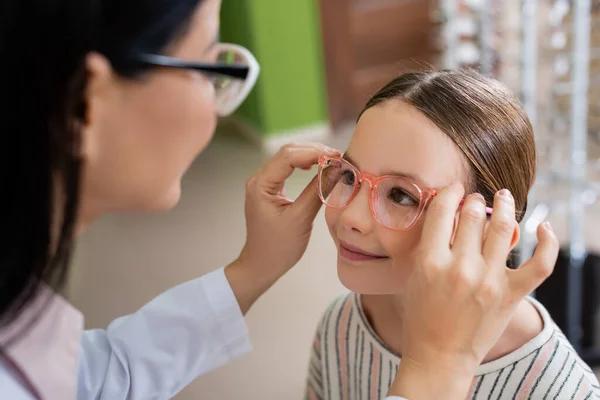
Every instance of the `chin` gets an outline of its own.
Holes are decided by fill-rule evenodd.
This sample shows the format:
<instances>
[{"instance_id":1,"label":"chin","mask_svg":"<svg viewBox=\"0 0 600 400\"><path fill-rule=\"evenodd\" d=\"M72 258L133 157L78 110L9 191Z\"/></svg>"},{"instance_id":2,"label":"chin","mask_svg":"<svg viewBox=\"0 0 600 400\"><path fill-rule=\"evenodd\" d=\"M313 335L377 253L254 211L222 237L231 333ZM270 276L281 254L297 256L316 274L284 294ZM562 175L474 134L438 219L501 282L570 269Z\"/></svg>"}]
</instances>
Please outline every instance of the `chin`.
<instances>
[{"instance_id":1,"label":"chin","mask_svg":"<svg viewBox=\"0 0 600 400\"><path fill-rule=\"evenodd\" d=\"M380 265L355 265L347 262L340 258L337 266L338 278L343 286L349 290L356 293L368 295L379 295L402 294L404 287L405 279L398 275L396 270L391 267L390 263L383 263Z\"/></svg>"},{"instance_id":2,"label":"chin","mask_svg":"<svg viewBox=\"0 0 600 400\"><path fill-rule=\"evenodd\" d=\"M181 183L182 182L178 181L167 190L162 193L162 195L155 195L148 198L144 201L140 201L139 207L136 207L137 211L154 212L168 211L174 208L179 202L181 198Z\"/></svg>"},{"instance_id":3,"label":"chin","mask_svg":"<svg viewBox=\"0 0 600 400\"><path fill-rule=\"evenodd\" d=\"M181 182L178 180L177 182L162 199L163 200L159 203L159 207L157 211L168 211L174 208L179 202L181 198L182 193L181 186Z\"/></svg>"}]
</instances>

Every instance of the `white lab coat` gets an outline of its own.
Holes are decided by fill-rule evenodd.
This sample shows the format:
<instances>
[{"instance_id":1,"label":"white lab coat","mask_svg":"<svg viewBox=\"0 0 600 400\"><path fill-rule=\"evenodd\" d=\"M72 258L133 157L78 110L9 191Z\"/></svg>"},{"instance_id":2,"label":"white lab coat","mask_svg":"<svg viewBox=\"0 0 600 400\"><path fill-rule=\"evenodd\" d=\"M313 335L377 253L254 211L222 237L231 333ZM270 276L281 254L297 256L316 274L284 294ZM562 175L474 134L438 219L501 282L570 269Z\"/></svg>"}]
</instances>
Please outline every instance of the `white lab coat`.
<instances>
[{"instance_id":1,"label":"white lab coat","mask_svg":"<svg viewBox=\"0 0 600 400\"><path fill-rule=\"evenodd\" d=\"M71 377L76 388L76 398L82 400L158 400L169 399L197 377L227 363L252 350L245 321L223 271L219 269L198 279L182 284L163 293L132 315L119 318L110 324L107 330L93 330L81 332L78 337L80 345L76 369ZM32 400L37 399L25 388L32 385L43 400L67 400L61 388L53 384L65 376L58 376L63 368L59 360L48 360L41 371L35 355L25 351L28 355L17 354L10 360L0 361L0 399L21 400ZM72 335L61 344L62 338L54 345L68 353L73 341ZM39 344L32 342L20 344L30 348ZM26 381L34 381L29 386Z\"/></svg>"},{"instance_id":2,"label":"white lab coat","mask_svg":"<svg viewBox=\"0 0 600 400\"><path fill-rule=\"evenodd\" d=\"M133 314L113 321L106 330L82 331L83 321L78 312L61 298L55 295L40 321L7 352L8 358L0 359L0 399L21 400L70 400L166 400L172 397L197 377L245 354L251 350L247 326L222 268L200 278L177 286L160 295Z\"/></svg>"}]
</instances>

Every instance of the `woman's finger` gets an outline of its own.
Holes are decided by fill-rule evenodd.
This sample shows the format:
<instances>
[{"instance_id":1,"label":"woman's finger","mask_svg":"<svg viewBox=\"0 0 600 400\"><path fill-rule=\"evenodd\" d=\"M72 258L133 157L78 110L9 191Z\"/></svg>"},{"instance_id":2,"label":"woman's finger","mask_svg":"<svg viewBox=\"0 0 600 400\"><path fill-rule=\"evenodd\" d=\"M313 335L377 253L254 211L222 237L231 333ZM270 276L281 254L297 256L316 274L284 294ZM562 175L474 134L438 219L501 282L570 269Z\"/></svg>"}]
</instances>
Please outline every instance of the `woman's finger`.
<instances>
[{"instance_id":1,"label":"woman's finger","mask_svg":"<svg viewBox=\"0 0 600 400\"><path fill-rule=\"evenodd\" d=\"M485 209L486 205L483 196L477 193L467 196L461 209L460 209L458 226L456 230L455 238L452 247L454 251L463 254L480 254L482 249L483 235L486 219L486 213Z\"/></svg>"},{"instance_id":2,"label":"woman's finger","mask_svg":"<svg viewBox=\"0 0 600 400\"><path fill-rule=\"evenodd\" d=\"M307 168L317 163L318 157L322 155L335 156L339 156L342 152L327 147L321 144L315 143L311 145L303 144L301 147L294 144L287 145L281 148L279 152L268 161L261 170L256 177L256 182L260 188L267 190L270 194L277 194L281 189L285 181L293 172L295 168Z\"/></svg>"},{"instance_id":3,"label":"woman's finger","mask_svg":"<svg viewBox=\"0 0 600 400\"><path fill-rule=\"evenodd\" d=\"M515 210L514 199L508 190L504 189L496 193L494 200L493 210L485 242L484 242L482 254L488 265L506 265L506 260L510 251L510 247L517 223L515 217Z\"/></svg>"},{"instance_id":4,"label":"woman's finger","mask_svg":"<svg viewBox=\"0 0 600 400\"><path fill-rule=\"evenodd\" d=\"M559 243L549 223L539 224L537 229L538 245L532 257L515 270L509 270L510 284L518 299L532 292L547 278L548 278L554 269L559 251Z\"/></svg>"},{"instance_id":5,"label":"woman's finger","mask_svg":"<svg viewBox=\"0 0 600 400\"><path fill-rule=\"evenodd\" d=\"M297 198L293 205L294 212L307 219L314 220L322 205L322 202L318 194L318 180L316 175L312 180Z\"/></svg>"},{"instance_id":6,"label":"woman's finger","mask_svg":"<svg viewBox=\"0 0 600 400\"><path fill-rule=\"evenodd\" d=\"M460 202L464 194L464 189L461 183L456 183L443 188L429 204L425 217L421 241L422 248L427 252L436 252L442 249L449 249L450 239L453 233L455 217Z\"/></svg>"}]
</instances>

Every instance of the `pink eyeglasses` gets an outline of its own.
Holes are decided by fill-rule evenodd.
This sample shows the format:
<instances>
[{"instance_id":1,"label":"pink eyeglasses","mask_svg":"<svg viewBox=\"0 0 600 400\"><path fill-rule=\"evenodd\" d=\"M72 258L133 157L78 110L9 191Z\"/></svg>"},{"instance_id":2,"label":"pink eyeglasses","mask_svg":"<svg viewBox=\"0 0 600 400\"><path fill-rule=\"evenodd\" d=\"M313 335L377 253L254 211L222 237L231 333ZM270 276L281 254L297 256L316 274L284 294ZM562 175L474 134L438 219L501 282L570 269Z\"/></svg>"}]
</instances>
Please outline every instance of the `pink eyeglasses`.
<instances>
[{"instance_id":1,"label":"pink eyeglasses","mask_svg":"<svg viewBox=\"0 0 600 400\"><path fill-rule=\"evenodd\" d=\"M376 176L361 172L348 161L340 157L334 157L320 156L318 163L318 178L319 196L324 204L329 207L340 209L347 207L360 190L361 183L365 181L369 184L370 190L369 203L372 215L381 224L391 229L399 231L409 230L415 223L421 215L426 206L437 193L434 189L424 188L409 178L394 175ZM491 215L492 209L486 206L486 214Z\"/></svg>"}]
</instances>

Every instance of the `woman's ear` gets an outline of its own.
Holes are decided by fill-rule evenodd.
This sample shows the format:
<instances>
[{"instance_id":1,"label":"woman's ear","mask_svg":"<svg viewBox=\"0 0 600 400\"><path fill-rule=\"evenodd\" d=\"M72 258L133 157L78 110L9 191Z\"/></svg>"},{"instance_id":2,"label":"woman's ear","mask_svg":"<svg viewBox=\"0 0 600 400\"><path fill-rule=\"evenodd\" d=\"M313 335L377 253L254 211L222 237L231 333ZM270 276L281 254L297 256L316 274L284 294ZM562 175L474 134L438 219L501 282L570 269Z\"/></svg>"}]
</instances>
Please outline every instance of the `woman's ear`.
<instances>
[{"instance_id":1,"label":"woman's ear","mask_svg":"<svg viewBox=\"0 0 600 400\"><path fill-rule=\"evenodd\" d=\"M102 135L103 127L103 121L106 116L106 111L112 100L112 96L115 78L111 64L106 57L98 53L93 52L88 54L85 61L86 73L86 83L84 91L84 102L85 106L81 129L82 139L82 154L83 158L89 161L94 159L97 154L99 142Z\"/></svg>"}]
</instances>

